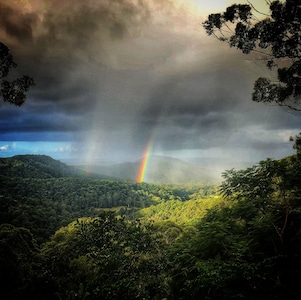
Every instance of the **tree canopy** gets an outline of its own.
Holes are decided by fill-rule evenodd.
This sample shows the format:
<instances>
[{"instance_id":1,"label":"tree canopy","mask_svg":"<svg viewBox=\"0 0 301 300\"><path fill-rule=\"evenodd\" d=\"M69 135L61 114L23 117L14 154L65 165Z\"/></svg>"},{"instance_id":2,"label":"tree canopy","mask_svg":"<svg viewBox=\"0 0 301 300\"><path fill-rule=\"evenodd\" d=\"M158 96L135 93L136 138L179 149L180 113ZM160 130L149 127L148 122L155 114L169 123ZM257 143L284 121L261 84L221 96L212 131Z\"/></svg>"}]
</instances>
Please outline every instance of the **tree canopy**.
<instances>
[{"instance_id":1,"label":"tree canopy","mask_svg":"<svg viewBox=\"0 0 301 300\"><path fill-rule=\"evenodd\" d=\"M208 300L253 299L269 300L274 299L294 299L300 289L301 271L301 161L297 155L278 160L268 159L244 170L228 170L223 173L224 180L219 187L190 185L172 186L98 179L85 176L45 156L29 156L25 155L0 160L0 291L1 299L17 300L30 298L51 300L66 299L80 300L113 299L204 299Z\"/></svg>"},{"instance_id":2,"label":"tree canopy","mask_svg":"<svg viewBox=\"0 0 301 300\"><path fill-rule=\"evenodd\" d=\"M276 68L278 80L273 81L269 78L259 77L254 84L254 90L252 96L253 101L268 103L275 103L278 105L287 107L294 110L301 111L301 45L300 41L301 25L301 0L288 0L284 1L266 1L269 5L270 11L270 15L261 13L251 4L235 4L226 8L226 12L220 13L210 14L207 19L202 24L209 36L213 35L219 40L228 43L230 47L234 47L246 54L253 52L259 53L262 59L266 61L266 66L270 69ZM256 16L259 12L264 18L259 20Z\"/></svg>"},{"instance_id":3,"label":"tree canopy","mask_svg":"<svg viewBox=\"0 0 301 300\"><path fill-rule=\"evenodd\" d=\"M30 87L34 85L34 80L30 77L26 75L12 79L9 78L9 75L12 68L16 68L17 66L9 49L4 43L0 42L0 94L5 102L13 104L17 106L21 106L25 102L26 98L26 93Z\"/></svg>"}]
</instances>

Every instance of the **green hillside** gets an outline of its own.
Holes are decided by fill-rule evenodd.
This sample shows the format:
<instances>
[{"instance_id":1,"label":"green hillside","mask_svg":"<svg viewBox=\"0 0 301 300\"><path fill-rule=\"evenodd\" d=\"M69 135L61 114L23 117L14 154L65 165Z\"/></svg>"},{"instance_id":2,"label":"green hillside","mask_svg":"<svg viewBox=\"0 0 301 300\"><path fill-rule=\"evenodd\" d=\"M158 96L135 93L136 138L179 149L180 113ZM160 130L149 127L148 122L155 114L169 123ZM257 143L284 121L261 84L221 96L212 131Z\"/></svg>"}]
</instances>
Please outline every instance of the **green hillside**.
<instances>
[{"instance_id":1,"label":"green hillside","mask_svg":"<svg viewBox=\"0 0 301 300\"><path fill-rule=\"evenodd\" d=\"M93 178L104 179L109 177L102 176L81 170L77 168L69 166L48 156L42 155L18 155L13 157L7 158L0 158L0 162L1 176L11 177L32 178L59 178L63 177L84 178Z\"/></svg>"},{"instance_id":2,"label":"green hillside","mask_svg":"<svg viewBox=\"0 0 301 300\"><path fill-rule=\"evenodd\" d=\"M278 160L266 159L249 168L240 170L229 169L223 173L224 180L219 186L191 184L180 185L137 183L118 180L103 180L81 171L80 172L48 157L40 156L19 156L1 160L0 169L0 288L1 299L17 300L26 298L54 300L65 299L130 299L203 299L212 300L245 299L250 300L293 299L299 288L301 277L301 165L297 155Z\"/></svg>"},{"instance_id":3,"label":"green hillside","mask_svg":"<svg viewBox=\"0 0 301 300\"><path fill-rule=\"evenodd\" d=\"M30 229L39 242L44 241L59 228L80 217L97 216L101 210L111 209L124 212L128 214L142 208L157 204L162 201L175 200L184 201L188 200L196 193L208 193L210 187L204 189L192 186L190 188L178 186L139 184L124 181L103 179L108 177L86 172L66 165L47 156L35 155L24 155L0 159L0 184L1 188L0 201L0 218L3 223L8 223Z\"/></svg>"}]
</instances>

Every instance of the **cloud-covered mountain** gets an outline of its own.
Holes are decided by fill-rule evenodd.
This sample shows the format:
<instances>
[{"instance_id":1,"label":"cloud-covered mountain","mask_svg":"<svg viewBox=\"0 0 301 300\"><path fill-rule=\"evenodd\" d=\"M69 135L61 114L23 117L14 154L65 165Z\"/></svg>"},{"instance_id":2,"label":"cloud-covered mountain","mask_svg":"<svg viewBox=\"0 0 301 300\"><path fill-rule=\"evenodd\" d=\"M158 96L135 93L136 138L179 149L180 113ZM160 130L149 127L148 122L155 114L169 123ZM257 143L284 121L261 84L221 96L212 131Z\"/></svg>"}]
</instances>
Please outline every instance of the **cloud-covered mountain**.
<instances>
[{"instance_id":1,"label":"cloud-covered mountain","mask_svg":"<svg viewBox=\"0 0 301 300\"><path fill-rule=\"evenodd\" d=\"M186 183L216 183L221 181L221 172L227 167L231 168L234 166L228 165L225 161L222 165L221 161L214 163L212 160L211 164L208 164L203 161L198 161L186 162L182 160L169 157L157 156L150 156L145 173L144 182L151 183L185 184ZM142 161L140 160L135 162L131 162L109 165L81 165L76 167L94 173L121 179L125 179L133 181L136 181Z\"/></svg>"}]
</instances>

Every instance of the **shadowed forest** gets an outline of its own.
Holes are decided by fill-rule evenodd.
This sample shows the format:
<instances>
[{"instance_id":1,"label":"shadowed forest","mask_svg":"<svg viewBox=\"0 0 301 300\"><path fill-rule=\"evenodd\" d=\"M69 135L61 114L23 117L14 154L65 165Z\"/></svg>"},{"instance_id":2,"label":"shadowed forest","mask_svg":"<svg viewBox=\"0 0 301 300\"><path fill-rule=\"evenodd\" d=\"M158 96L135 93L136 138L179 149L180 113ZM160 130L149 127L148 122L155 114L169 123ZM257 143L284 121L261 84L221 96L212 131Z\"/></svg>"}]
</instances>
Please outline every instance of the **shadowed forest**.
<instances>
[{"instance_id":1,"label":"shadowed forest","mask_svg":"<svg viewBox=\"0 0 301 300\"><path fill-rule=\"evenodd\" d=\"M2 299L224 299L292 299L298 290L301 277L301 249L300 160L297 155L277 160L268 159L244 170L228 170L223 173L224 180L219 186L209 185L158 185L106 179L66 165L47 156L35 155L25 155L0 159L0 179L1 183L0 214L0 277Z\"/></svg>"}]
</instances>

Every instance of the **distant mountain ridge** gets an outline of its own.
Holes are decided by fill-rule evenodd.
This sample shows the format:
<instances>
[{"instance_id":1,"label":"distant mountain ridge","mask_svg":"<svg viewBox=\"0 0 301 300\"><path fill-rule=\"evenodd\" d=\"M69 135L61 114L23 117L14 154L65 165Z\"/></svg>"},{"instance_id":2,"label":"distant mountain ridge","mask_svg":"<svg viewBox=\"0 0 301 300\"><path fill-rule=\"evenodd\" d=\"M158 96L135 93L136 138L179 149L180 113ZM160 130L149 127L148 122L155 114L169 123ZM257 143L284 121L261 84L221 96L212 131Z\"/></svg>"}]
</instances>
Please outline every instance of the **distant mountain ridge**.
<instances>
[{"instance_id":1,"label":"distant mountain ridge","mask_svg":"<svg viewBox=\"0 0 301 300\"><path fill-rule=\"evenodd\" d=\"M0 176L31 178L57 178L64 177L97 179L112 180L125 180L135 182L137 178L142 161L142 159L135 162L130 162L108 165L69 165L45 155L31 155L18 155L7 158L0 158ZM217 183L221 181L221 173L225 170L213 164L200 163L196 162L186 162L180 159L162 156L150 156L148 162L144 182L158 184L158 183L171 184L201 183L206 184Z\"/></svg>"},{"instance_id":2,"label":"distant mountain ridge","mask_svg":"<svg viewBox=\"0 0 301 300\"><path fill-rule=\"evenodd\" d=\"M208 167L204 167L200 164L194 164L182 161L180 159L162 156L150 156L148 162L146 174L144 181L148 183L184 184L187 183L210 183L220 181L220 172L216 172ZM135 181L138 175L142 159L135 162L130 162L111 165L79 165L77 167L86 171L107 176Z\"/></svg>"},{"instance_id":3,"label":"distant mountain ridge","mask_svg":"<svg viewBox=\"0 0 301 300\"><path fill-rule=\"evenodd\" d=\"M96 174L79 169L65 164L48 156L44 155L16 155L16 156L5 158L0 158L0 176L14 177L31 178L58 178L62 177L83 178L108 179L107 177Z\"/></svg>"},{"instance_id":4,"label":"distant mountain ridge","mask_svg":"<svg viewBox=\"0 0 301 300\"><path fill-rule=\"evenodd\" d=\"M57 178L64 177L97 179L112 180L128 180L134 182L136 181L142 161L142 159L135 162L130 162L108 165L70 165L54 159L52 157L44 155L35 155L29 154L27 155L18 155L6 158L0 158L0 176L31 178ZM158 184L158 183L171 184L201 183L206 184L217 183L221 181L221 173L225 170L235 166L226 165L218 167L219 163L191 162L187 162L180 159L163 156L158 156L154 155L149 157L149 159L144 182Z\"/></svg>"}]
</instances>

